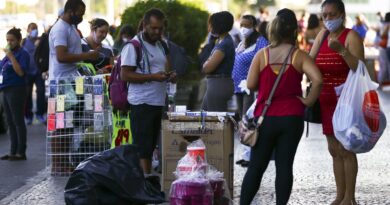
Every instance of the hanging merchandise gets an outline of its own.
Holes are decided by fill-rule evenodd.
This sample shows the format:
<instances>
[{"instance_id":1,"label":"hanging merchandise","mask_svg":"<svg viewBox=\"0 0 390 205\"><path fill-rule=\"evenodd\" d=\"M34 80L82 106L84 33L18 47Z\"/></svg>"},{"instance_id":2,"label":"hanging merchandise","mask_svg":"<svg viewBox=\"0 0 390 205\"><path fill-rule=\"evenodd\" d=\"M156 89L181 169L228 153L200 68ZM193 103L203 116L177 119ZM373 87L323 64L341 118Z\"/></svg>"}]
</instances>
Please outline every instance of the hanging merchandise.
<instances>
[{"instance_id":1,"label":"hanging merchandise","mask_svg":"<svg viewBox=\"0 0 390 205\"><path fill-rule=\"evenodd\" d=\"M345 149L357 153L362 153L370 151L375 145L383 133L387 123L386 118L380 106L380 102L376 90L378 87L377 83L372 82L365 65L362 61L359 61L358 69L355 71L350 70L346 82L342 85L335 88L337 92L341 90L341 94L333 116L333 125L336 138L338 139Z\"/></svg>"},{"instance_id":2,"label":"hanging merchandise","mask_svg":"<svg viewBox=\"0 0 390 205\"><path fill-rule=\"evenodd\" d=\"M111 148L114 148L118 146L128 144L132 144L133 140L131 131L130 116L129 117L130 111L126 112L120 111L113 111L112 114L112 120L113 130L112 137Z\"/></svg>"}]
</instances>

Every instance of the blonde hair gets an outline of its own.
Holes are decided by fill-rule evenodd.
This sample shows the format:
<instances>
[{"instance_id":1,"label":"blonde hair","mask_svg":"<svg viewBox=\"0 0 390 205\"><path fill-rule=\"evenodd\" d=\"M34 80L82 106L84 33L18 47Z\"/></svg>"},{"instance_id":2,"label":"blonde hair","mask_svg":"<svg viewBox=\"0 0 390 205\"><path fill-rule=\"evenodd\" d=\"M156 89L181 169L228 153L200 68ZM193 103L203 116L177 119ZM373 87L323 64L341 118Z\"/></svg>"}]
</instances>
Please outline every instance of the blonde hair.
<instances>
[{"instance_id":1,"label":"blonde hair","mask_svg":"<svg viewBox=\"0 0 390 205\"><path fill-rule=\"evenodd\" d=\"M267 28L267 32L269 40L271 47L275 47L279 45L284 41L290 41L290 43L295 44L297 36L297 22L291 21L291 19L287 20L281 16L277 16L268 24Z\"/></svg>"}]
</instances>

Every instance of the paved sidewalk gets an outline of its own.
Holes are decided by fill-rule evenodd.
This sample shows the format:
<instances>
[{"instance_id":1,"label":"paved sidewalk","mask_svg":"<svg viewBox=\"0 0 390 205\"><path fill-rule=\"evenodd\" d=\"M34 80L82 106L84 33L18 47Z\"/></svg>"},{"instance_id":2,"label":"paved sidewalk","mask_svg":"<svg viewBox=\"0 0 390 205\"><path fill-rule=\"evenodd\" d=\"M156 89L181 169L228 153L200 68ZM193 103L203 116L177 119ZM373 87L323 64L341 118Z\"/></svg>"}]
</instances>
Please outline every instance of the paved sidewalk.
<instances>
[{"instance_id":1,"label":"paved sidewalk","mask_svg":"<svg viewBox=\"0 0 390 205\"><path fill-rule=\"evenodd\" d=\"M294 171L294 185L289 204L294 205L327 205L331 203L335 197L335 186L333 177L332 164L331 158L327 150L326 138L321 134L322 130L320 125L316 125L312 124L310 128L310 138L302 137L295 160ZM356 192L357 201L361 205L390 205L390 126L387 126L385 133L371 152L358 155L359 169ZM42 170L38 175L30 179L28 183L0 201L0 205L53 205L60 205L64 204L63 191L67 178L61 177L52 178L47 170ZM275 172L274 162L271 161L262 181L261 187L253 203L255 205L264 205L275 204L274 184ZM235 164L234 171L234 204L238 204L242 180L246 170ZM382 92L382 99L387 119L390 119L390 92L384 96ZM236 141L235 158L237 158L241 152L242 147Z\"/></svg>"}]
</instances>

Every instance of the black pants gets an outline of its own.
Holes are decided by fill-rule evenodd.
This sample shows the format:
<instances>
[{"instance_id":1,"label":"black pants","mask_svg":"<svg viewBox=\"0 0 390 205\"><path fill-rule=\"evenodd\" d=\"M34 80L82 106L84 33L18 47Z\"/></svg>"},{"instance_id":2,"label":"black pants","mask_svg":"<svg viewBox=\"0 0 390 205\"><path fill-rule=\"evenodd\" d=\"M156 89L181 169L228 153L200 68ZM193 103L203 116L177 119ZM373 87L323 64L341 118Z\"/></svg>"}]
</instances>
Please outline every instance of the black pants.
<instances>
[{"instance_id":1,"label":"black pants","mask_svg":"<svg viewBox=\"0 0 390 205\"><path fill-rule=\"evenodd\" d=\"M3 90L3 104L6 115L8 126L8 130L11 142L10 154L13 155L18 154L25 157L27 144L26 131L26 126L24 120L24 114L23 114L25 102L26 94L26 90L24 86L18 86L14 87L8 87Z\"/></svg>"},{"instance_id":2,"label":"black pants","mask_svg":"<svg viewBox=\"0 0 390 205\"><path fill-rule=\"evenodd\" d=\"M26 79L27 83L26 88L27 86L27 95L25 109L25 117L28 118L32 119L33 118L33 114L32 110L33 106L32 94L33 90L33 86L35 83L36 89L36 101L37 109L36 114L39 115L43 115L46 111L47 107L47 103L45 97L45 82L40 73L37 74L32 76L28 75L27 75Z\"/></svg>"},{"instance_id":3,"label":"black pants","mask_svg":"<svg viewBox=\"0 0 390 205\"><path fill-rule=\"evenodd\" d=\"M241 119L243 115L246 115L247 110L248 110L254 101L254 95L252 91L250 95L248 95L245 93L235 93L237 101L238 111L240 117Z\"/></svg>"},{"instance_id":4,"label":"black pants","mask_svg":"<svg viewBox=\"0 0 390 205\"><path fill-rule=\"evenodd\" d=\"M161 123L163 106L155 106L144 104L140 105L130 105L130 118L131 128L133 139L133 144L139 145L140 155L140 159L147 159L151 160L152 158L153 152L156 146L158 138L160 135Z\"/></svg>"},{"instance_id":5,"label":"black pants","mask_svg":"<svg viewBox=\"0 0 390 205\"><path fill-rule=\"evenodd\" d=\"M256 145L251 150L250 164L244 178L241 191L240 202L241 205L249 205L258 191L260 186L262 177L269 163L273 150L275 150L276 180L275 184L276 188L276 205L286 205L290 196L293 183L293 164L296 151L298 145L303 132L304 124L302 117L292 116L287 116L285 117L266 117L259 129L260 134Z\"/></svg>"}]
</instances>

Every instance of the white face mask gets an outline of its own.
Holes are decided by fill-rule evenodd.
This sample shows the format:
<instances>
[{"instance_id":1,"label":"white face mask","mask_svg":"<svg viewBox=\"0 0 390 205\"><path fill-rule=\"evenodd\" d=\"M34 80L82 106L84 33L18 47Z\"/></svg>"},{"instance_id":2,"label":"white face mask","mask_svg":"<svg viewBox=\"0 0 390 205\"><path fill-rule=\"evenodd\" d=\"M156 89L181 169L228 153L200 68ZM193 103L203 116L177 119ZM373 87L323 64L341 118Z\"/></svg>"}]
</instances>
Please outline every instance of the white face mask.
<instances>
[{"instance_id":1,"label":"white face mask","mask_svg":"<svg viewBox=\"0 0 390 205\"><path fill-rule=\"evenodd\" d=\"M248 37L253 33L254 29L252 28L249 29L249 28L242 27L240 30L240 32L244 38L247 38Z\"/></svg>"},{"instance_id":2,"label":"white face mask","mask_svg":"<svg viewBox=\"0 0 390 205\"><path fill-rule=\"evenodd\" d=\"M94 30L93 35L93 39L96 44L100 44L101 43L97 38L96 32Z\"/></svg>"},{"instance_id":3,"label":"white face mask","mask_svg":"<svg viewBox=\"0 0 390 205\"><path fill-rule=\"evenodd\" d=\"M324 21L324 24L328 31L333 32L337 30L342 25L343 21L344 20L342 16L337 19L332 20L328 20Z\"/></svg>"},{"instance_id":4,"label":"white face mask","mask_svg":"<svg viewBox=\"0 0 390 205\"><path fill-rule=\"evenodd\" d=\"M123 37L122 40L123 42L127 42L129 39L125 37Z\"/></svg>"}]
</instances>

